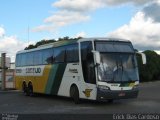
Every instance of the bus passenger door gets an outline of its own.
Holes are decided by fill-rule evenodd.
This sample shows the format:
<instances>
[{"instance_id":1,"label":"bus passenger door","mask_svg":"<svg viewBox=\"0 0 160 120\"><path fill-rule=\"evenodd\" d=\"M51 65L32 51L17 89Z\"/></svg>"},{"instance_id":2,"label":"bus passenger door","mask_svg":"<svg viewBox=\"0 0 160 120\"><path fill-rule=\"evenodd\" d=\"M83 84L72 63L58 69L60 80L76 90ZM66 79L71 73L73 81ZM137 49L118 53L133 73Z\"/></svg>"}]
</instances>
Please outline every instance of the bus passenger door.
<instances>
[{"instance_id":1,"label":"bus passenger door","mask_svg":"<svg viewBox=\"0 0 160 120\"><path fill-rule=\"evenodd\" d=\"M95 74L94 59L92 51L93 50L92 43L93 42L88 41L90 42L82 42L81 45L81 63L82 69L83 81L81 86L82 86L83 93L83 97L86 99L90 99L95 100L96 98L96 92L97 94L96 87L96 79Z\"/></svg>"}]
</instances>

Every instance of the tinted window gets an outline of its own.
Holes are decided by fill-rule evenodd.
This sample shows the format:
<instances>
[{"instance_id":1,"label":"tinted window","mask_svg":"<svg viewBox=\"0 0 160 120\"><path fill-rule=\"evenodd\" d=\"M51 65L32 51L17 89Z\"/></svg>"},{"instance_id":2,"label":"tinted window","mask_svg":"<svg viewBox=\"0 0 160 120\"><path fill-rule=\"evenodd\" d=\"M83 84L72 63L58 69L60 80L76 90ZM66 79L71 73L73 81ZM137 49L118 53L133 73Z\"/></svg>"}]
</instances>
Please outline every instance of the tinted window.
<instances>
[{"instance_id":1,"label":"tinted window","mask_svg":"<svg viewBox=\"0 0 160 120\"><path fill-rule=\"evenodd\" d=\"M65 47L57 47L59 48L55 48L54 51L54 62L65 62Z\"/></svg>"},{"instance_id":2,"label":"tinted window","mask_svg":"<svg viewBox=\"0 0 160 120\"><path fill-rule=\"evenodd\" d=\"M17 54L16 59L16 66L19 67L21 66L21 55L19 54Z\"/></svg>"},{"instance_id":3,"label":"tinted window","mask_svg":"<svg viewBox=\"0 0 160 120\"><path fill-rule=\"evenodd\" d=\"M78 62L79 60L79 55L78 48L78 44L73 44L75 45L70 45L66 47L66 62Z\"/></svg>"},{"instance_id":4,"label":"tinted window","mask_svg":"<svg viewBox=\"0 0 160 120\"><path fill-rule=\"evenodd\" d=\"M27 59L26 61L27 55L26 53L22 54L21 55L21 66L26 66L27 65L27 61L26 63Z\"/></svg>"},{"instance_id":5,"label":"tinted window","mask_svg":"<svg viewBox=\"0 0 160 120\"><path fill-rule=\"evenodd\" d=\"M33 65L33 57L34 55L31 51L30 53L26 53L26 65L29 66Z\"/></svg>"},{"instance_id":6,"label":"tinted window","mask_svg":"<svg viewBox=\"0 0 160 120\"><path fill-rule=\"evenodd\" d=\"M43 53L42 57L43 55L42 59L42 63L45 64L52 64L53 62L53 49L45 49L44 51L43 49L42 55Z\"/></svg>"},{"instance_id":7,"label":"tinted window","mask_svg":"<svg viewBox=\"0 0 160 120\"><path fill-rule=\"evenodd\" d=\"M95 84L96 82L95 75L94 60L92 50L93 49L92 46L92 42L82 42L81 45L81 52L82 66L84 79L86 83L88 83Z\"/></svg>"},{"instance_id":8,"label":"tinted window","mask_svg":"<svg viewBox=\"0 0 160 120\"><path fill-rule=\"evenodd\" d=\"M82 60L86 60L87 58L87 56L90 52L91 54L92 48L92 42L84 42L82 43L81 44L81 54Z\"/></svg>"},{"instance_id":9,"label":"tinted window","mask_svg":"<svg viewBox=\"0 0 160 120\"><path fill-rule=\"evenodd\" d=\"M131 44L131 43L117 42L96 42L96 50L102 52L134 52L134 50Z\"/></svg>"},{"instance_id":10,"label":"tinted window","mask_svg":"<svg viewBox=\"0 0 160 120\"><path fill-rule=\"evenodd\" d=\"M33 59L34 57L34 65L38 65L42 64L42 51L41 50L39 51L32 52L34 53Z\"/></svg>"}]
</instances>

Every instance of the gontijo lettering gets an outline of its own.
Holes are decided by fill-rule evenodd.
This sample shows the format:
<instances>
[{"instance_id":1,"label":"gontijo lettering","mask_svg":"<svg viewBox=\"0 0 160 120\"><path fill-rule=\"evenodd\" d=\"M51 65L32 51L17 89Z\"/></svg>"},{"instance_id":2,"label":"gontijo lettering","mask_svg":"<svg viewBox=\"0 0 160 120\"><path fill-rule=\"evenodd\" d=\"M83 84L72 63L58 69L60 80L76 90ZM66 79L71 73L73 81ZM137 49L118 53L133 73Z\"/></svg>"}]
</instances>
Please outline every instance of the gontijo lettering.
<instances>
[{"instance_id":1,"label":"gontijo lettering","mask_svg":"<svg viewBox=\"0 0 160 120\"><path fill-rule=\"evenodd\" d=\"M41 73L41 68L26 68L26 73Z\"/></svg>"}]
</instances>

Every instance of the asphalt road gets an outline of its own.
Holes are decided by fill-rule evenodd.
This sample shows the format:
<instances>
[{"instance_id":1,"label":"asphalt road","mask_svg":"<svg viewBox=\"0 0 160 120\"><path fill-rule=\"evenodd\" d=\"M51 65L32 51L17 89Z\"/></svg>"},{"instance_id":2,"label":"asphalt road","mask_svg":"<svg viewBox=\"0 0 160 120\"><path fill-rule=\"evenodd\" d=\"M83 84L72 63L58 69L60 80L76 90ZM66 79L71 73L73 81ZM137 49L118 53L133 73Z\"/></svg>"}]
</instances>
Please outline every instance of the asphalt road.
<instances>
[{"instance_id":1,"label":"asphalt road","mask_svg":"<svg viewBox=\"0 0 160 120\"><path fill-rule=\"evenodd\" d=\"M61 114L103 114L124 113L159 113L160 115L160 82L151 82L149 83L141 83L140 86L140 91L139 95L137 99L119 100L114 101L113 103L101 102L88 101L84 101L83 100L81 104L74 104L74 103L71 99L62 97L51 96L41 95L37 95L34 97L30 97L24 96L21 92L15 91L0 91L0 113L7 113L28 114L37 114L42 113L46 114L51 113L51 114L56 113Z\"/></svg>"}]
</instances>

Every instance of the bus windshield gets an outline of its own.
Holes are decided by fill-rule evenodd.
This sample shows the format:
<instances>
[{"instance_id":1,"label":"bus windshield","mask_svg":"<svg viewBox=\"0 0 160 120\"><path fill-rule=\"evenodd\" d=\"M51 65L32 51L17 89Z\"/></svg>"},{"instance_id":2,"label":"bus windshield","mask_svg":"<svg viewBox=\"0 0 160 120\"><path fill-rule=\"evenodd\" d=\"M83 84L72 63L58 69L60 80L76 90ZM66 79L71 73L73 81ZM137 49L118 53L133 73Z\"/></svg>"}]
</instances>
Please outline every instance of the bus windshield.
<instances>
[{"instance_id":1,"label":"bus windshield","mask_svg":"<svg viewBox=\"0 0 160 120\"><path fill-rule=\"evenodd\" d=\"M137 64L135 59L134 54L112 53L101 53L101 63L98 67L98 78L100 81L113 82L131 82L139 80L138 76L138 72L136 63Z\"/></svg>"},{"instance_id":2,"label":"bus windshield","mask_svg":"<svg viewBox=\"0 0 160 120\"><path fill-rule=\"evenodd\" d=\"M136 58L133 47L132 46L130 42L126 43L104 42L96 42L96 50L100 52L101 62L99 66L97 67L98 75L98 79L99 81L115 83L124 82L132 82L137 81L139 80L138 71L137 65Z\"/></svg>"}]
</instances>

